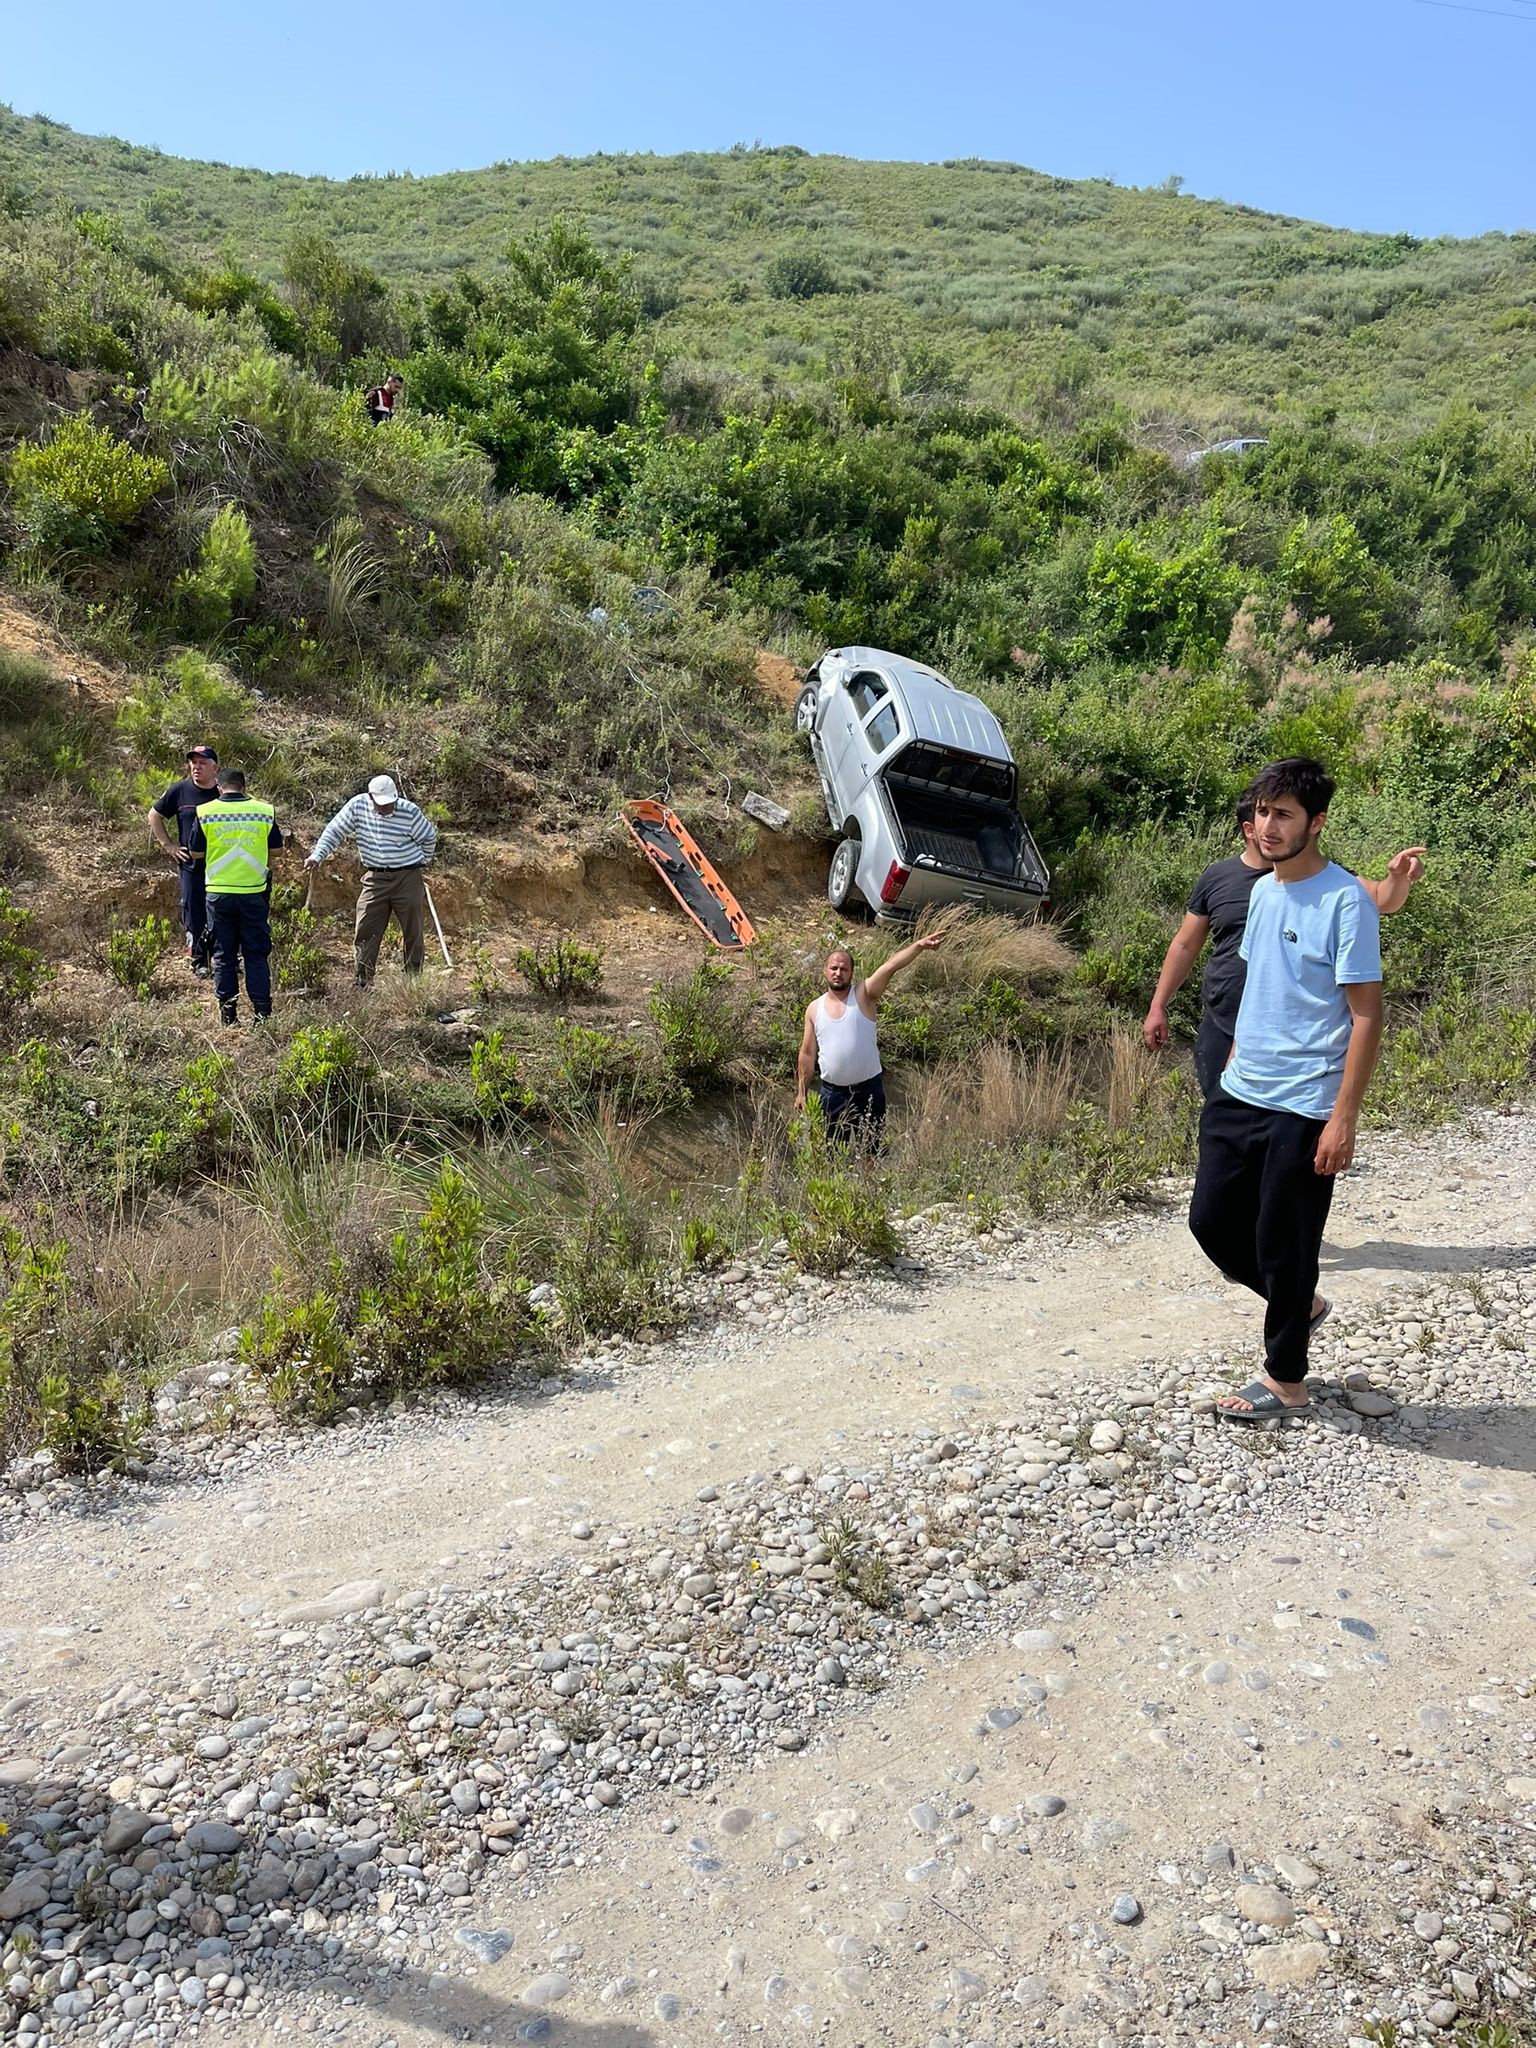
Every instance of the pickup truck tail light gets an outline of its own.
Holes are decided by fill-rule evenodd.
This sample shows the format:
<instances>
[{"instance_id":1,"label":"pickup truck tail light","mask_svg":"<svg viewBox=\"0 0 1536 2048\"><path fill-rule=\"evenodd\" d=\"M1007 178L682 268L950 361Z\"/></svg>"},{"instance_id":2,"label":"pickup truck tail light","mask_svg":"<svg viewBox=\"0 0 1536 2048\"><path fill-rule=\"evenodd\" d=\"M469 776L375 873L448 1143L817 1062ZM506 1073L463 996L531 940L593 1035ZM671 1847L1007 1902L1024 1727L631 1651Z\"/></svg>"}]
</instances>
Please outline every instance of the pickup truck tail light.
<instances>
[{"instance_id":1,"label":"pickup truck tail light","mask_svg":"<svg viewBox=\"0 0 1536 2048\"><path fill-rule=\"evenodd\" d=\"M882 903L893 904L899 900L910 874L910 869L897 862L892 861L880 892Z\"/></svg>"}]
</instances>

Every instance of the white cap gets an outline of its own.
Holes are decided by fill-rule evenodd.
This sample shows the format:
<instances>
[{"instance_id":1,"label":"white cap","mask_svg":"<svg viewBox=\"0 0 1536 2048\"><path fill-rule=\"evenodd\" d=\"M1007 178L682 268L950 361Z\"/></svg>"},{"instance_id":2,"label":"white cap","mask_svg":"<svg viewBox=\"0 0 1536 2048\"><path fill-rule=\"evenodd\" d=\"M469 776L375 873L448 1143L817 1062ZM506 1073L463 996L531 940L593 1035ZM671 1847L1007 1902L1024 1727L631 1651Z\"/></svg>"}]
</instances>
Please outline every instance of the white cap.
<instances>
[{"instance_id":1,"label":"white cap","mask_svg":"<svg viewBox=\"0 0 1536 2048\"><path fill-rule=\"evenodd\" d=\"M386 774L379 774L372 778L367 785L367 794L378 804L392 804L398 800L398 790L394 779Z\"/></svg>"}]
</instances>

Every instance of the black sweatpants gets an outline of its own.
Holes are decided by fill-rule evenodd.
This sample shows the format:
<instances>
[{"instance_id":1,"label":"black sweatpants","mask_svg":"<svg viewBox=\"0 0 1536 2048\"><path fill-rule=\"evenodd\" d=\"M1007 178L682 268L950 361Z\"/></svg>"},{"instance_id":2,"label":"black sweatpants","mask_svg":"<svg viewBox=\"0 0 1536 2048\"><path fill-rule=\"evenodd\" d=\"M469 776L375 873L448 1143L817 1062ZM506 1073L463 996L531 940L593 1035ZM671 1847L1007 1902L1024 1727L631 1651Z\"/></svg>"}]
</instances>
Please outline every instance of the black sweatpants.
<instances>
[{"instance_id":1,"label":"black sweatpants","mask_svg":"<svg viewBox=\"0 0 1536 2048\"><path fill-rule=\"evenodd\" d=\"M1281 1111L1258 1109L1235 1099L1217 1085L1207 1102L1200 1123L1198 1168L1189 1219L1191 1231L1207 1255L1228 1278L1257 1292L1265 1301L1266 1372L1274 1381L1299 1384L1306 1375L1311 1312L1318 1279L1320 1246L1334 1190L1334 1177L1317 1174L1313 1161L1324 1122Z\"/></svg>"},{"instance_id":2,"label":"black sweatpants","mask_svg":"<svg viewBox=\"0 0 1536 2048\"><path fill-rule=\"evenodd\" d=\"M1208 1009L1202 1015L1194 1046L1194 1061L1199 1088L1203 1098L1208 1101L1218 1087L1221 1074L1230 1057L1234 1031L1230 1024L1215 1019Z\"/></svg>"}]
</instances>

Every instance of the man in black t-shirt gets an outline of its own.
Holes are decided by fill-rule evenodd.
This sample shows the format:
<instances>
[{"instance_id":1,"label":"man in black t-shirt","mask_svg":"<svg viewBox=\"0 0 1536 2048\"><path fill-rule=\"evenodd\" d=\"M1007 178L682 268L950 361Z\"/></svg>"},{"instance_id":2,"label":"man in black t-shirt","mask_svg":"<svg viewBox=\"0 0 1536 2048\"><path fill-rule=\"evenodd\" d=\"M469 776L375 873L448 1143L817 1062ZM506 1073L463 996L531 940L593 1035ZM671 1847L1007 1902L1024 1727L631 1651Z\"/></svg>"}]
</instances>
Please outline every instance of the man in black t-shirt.
<instances>
[{"instance_id":1,"label":"man in black t-shirt","mask_svg":"<svg viewBox=\"0 0 1536 2048\"><path fill-rule=\"evenodd\" d=\"M1206 867L1192 889L1185 918L1168 949L1143 1029L1145 1044L1159 1050L1170 1042L1168 1005L1188 976L1208 938L1212 943L1202 985L1203 1012L1195 1043L1195 1067L1202 1095L1209 1099L1229 1056L1247 973L1240 952L1253 886L1270 870L1254 843L1254 797L1246 789L1237 802L1236 815L1243 842L1242 853ZM1381 883L1359 878L1382 916L1401 909L1414 882L1422 875L1424 847L1412 847L1395 854Z\"/></svg>"},{"instance_id":2,"label":"man in black t-shirt","mask_svg":"<svg viewBox=\"0 0 1536 2048\"><path fill-rule=\"evenodd\" d=\"M187 776L171 784L146 814L151 840L178 868L181 913L190 965L195 976L205 978L209 972L209 939L203 862L193 857L192 844L198 806L214 800L217 794L218 756L209 745L196 745L187 753ZM167 821L175 818L178 837L173 842L167 833Z\"/></svg>"}]
</instances>

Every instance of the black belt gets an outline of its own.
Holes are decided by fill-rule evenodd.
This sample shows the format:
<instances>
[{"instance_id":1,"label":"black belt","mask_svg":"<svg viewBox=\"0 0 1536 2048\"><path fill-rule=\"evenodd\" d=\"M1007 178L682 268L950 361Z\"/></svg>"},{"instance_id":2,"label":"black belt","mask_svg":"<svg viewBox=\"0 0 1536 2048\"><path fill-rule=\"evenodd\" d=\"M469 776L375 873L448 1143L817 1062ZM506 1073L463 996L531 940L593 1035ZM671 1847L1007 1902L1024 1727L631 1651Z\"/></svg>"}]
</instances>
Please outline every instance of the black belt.
<instances>
[{"instance_id":1,"label":"black belt","mask_svg":"<svg viewBox=\"0 0 1536 2048\"><path fill-rule=\"evenodd\" d=\"M417 862L390 866L377 866L369 867L365 872L372 873L382 873L405 872L420 868L424 863Z\"/></svg>"}]
</instances>

